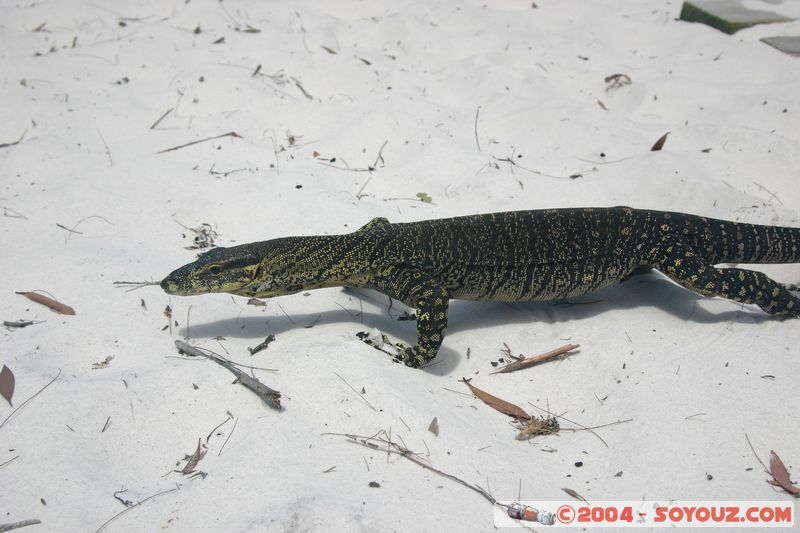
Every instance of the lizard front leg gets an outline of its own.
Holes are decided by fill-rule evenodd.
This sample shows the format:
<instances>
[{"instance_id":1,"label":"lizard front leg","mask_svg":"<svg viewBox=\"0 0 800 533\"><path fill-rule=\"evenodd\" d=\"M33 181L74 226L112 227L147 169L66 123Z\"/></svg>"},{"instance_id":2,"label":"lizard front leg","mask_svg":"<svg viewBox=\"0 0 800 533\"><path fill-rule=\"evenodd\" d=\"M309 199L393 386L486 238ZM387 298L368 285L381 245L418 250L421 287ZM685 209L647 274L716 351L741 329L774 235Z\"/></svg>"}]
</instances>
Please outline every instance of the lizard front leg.
<instances>
[{"instance_id":1,"label":"lizard front leg","mask_svg":"<svg viewBox=\"0 0 800 533\"><path fill-rule=\"evenodd\" d=\"M389 267L373 275L370 286L416 309L417 344L405 349L399 357L406 365L415 368L428 363L435 358L443 340L447 327L449 297L446 290L436 284L432 278L421 271L399 267Z\"/></svg>"}]
</instances>

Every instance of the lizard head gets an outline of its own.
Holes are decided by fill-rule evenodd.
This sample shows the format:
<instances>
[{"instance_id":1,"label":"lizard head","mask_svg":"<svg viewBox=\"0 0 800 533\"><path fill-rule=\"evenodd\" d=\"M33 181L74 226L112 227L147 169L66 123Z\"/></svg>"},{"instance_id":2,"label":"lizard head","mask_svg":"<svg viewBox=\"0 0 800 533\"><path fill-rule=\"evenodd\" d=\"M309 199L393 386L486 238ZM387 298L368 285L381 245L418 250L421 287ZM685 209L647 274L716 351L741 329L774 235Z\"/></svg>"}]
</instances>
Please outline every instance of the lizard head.
<instances>
[{"instance_id":1,"label":"lizard head","mask_svg":"<svg viewBox=\"0 0 800 533\"><path fill-rule=\"evenodd\" d=\"M261 259L258 255L254 253L249 245L243 245L227 248L219 247L203 254L195 261L177 269L164 278L160 284L163 290L169 294L185 296L209 293L219 293L223 292L239 294L252 283L258 272Z\"/></svg>"},{"instance_id":2,"label":"lizard head","mask_svg":"<svg viewBox=\"0 0 800 533\"><path fill-rule=\"evenodd\" d=\"M335 237L289 237L225 248L216 248L200 256L197 260L174 271L161 282L161 287L168 293L182 296L223 292L252 297L272 297L293 294L304 290L341 285L353 269L362 266L352 257L358 254L346 253L348 249ZM331 262L330 258L338 256L338 260Z\"/></svg>"}]
</instances>

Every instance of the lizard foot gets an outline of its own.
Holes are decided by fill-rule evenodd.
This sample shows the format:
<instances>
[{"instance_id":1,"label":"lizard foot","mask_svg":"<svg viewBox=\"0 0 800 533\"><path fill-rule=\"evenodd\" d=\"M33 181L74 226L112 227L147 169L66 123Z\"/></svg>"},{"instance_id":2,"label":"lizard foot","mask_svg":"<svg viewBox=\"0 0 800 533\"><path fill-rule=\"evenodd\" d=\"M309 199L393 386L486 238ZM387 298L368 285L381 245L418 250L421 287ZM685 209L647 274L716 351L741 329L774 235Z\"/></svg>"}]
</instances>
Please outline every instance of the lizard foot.
<instances>
[{"instance_id":1,"label":"lizard foot","mask_svg":"<svg viewBox=\"0 0 800 533\"><path fill-rule=\"evenodd\" d=\"M407 366L413 368L418 368L430 361L425 356L423 352L418 345L411 347L405 347L393 360L397 362L401 362Z\"/></svg>"}]
</instances>

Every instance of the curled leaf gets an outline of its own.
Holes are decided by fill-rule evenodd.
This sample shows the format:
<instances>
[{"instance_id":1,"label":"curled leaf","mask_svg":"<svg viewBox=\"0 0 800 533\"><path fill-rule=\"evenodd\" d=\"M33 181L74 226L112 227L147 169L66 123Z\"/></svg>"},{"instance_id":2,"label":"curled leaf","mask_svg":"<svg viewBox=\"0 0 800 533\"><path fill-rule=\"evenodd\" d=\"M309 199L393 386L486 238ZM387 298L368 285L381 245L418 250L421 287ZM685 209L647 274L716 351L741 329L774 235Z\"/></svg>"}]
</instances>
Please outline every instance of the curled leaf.
<instances>
[{"instance_id":1,"label":"curled leaf","mask_svg":"<svg viewBox=\"0 0 800 533\"><path fill-rule=\"evenodd\" d=\"M7 366L3 365L2 370L0 370L0 395L9 402L9 404L13 406L11 401L15 387L15 378L13 373Z\"/></svg>"},{"instance_id":2,"label":"curled leaf","mask_svg":"<svg viewBox=\"0 0 800 533\"><path fill-rule=\"evenodd\" d=\"M438 418L434 417L431 422L429 426L428 430L436 436L440 435L439 434L439 431Z\"/></svg>"},{"instance_id":3,"label":"curled leaf","mask_svg":"<svg viewBox=\"0 0 800 533\"><path fill-rule=\"evenodd\" d=\"M73 308L41 294L34 292L23 292L25 291L16 293L25 296L31 300L46 306L55 311L61 314L68 315L74 315L76 314Z\"/></svg>"},{"instance_id":4,"label":"curled leaf","mask_svg":"<svg viewBox=\"0 0 800 533\"><path fill-rule=\"evenodd\" d=\"M667 132L658 139L651 148L651 151L660 151L663 147L666 141L668 136L671 132Z\"/></svg>"},{"instance_id":5,"label":"curled leaf","mask_svg":"<svg viewBox=\"0 0 800 533\"><path fill-rule=\"evenodd\" d=\"M779 486L791 494L796 495L800 495L800 488L792 484L788 471L779 456L772 450L770 453L770 473L774 478L769 482L775 486Z\"/></svg>"}]
</instances>

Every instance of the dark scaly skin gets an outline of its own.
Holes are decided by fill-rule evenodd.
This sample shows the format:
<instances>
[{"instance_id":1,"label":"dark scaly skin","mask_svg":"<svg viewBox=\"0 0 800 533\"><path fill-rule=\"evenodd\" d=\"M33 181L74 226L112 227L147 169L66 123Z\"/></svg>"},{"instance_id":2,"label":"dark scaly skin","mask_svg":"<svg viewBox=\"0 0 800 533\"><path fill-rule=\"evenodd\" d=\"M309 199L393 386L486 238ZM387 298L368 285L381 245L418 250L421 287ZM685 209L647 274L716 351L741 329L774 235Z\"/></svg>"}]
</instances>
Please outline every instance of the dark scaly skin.
<instances>
[{"instance_id":1,"label":"dark scaly skin","mask_svg":"<svg viewBox=\"0 0 800 533\"><path fill-rule=\"evenodd\" d=\"M564 299L584 294L625 279L641 269L656 268L683 287L706 296L719 296L761 307L765 312L778 317L800 317L800 300L788 291L795 288L775 282L762 273L738 268L716 268L718 263L800 263L800 229L737 223L685 214L618 207L561 209L509 212L395 224L379 217L350 235L291 237L213 250L172 273L160 283L167 293L182 295L225 292L246 296L270 297L330 286L365 287L375 289L417 309L417 344L399 356L408 366L419 367L435 358L446 332L448 303L451 298L486 301L526 301Z\"/></svg>"}]
</instances>

